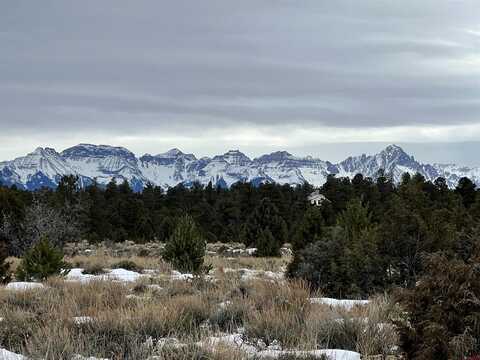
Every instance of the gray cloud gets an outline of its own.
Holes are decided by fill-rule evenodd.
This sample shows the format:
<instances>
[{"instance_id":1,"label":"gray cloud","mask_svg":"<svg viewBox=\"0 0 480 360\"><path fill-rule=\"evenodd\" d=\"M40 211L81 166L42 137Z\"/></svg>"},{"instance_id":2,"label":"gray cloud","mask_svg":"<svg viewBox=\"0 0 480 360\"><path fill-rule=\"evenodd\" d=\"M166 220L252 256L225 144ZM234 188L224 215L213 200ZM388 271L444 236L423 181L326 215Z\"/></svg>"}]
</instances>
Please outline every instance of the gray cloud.
<instances>
[{"instance_id":1,"label":"gray cloud","mask_svg":"<svg viewBox=\"0 0 480 360\"><path fill-rule=\"evenodd\" d=\"M477 0L337 1L227 1L223 0L191 1L116 0L71 2L46 0L38 3L19 0L0 4L0 122L2 126L0 158L9 157L44 143L60 147L78 141L126 142L135 151L162 152L162 146L180 146L201 154L244 145L254 152L276 147L322 151L319 142L452 142L480 140L480 30Z\"/></svg>"}]
</instances>

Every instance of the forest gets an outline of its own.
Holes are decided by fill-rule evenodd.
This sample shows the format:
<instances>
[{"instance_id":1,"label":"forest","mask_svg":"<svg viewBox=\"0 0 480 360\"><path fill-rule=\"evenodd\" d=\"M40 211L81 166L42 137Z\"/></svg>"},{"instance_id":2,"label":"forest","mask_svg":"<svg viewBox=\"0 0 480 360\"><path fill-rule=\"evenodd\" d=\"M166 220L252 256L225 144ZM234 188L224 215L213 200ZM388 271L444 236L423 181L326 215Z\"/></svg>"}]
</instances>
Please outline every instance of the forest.
<instances>
[{"instance_id":1,"label":"forest","mask_svg":"<svg viewBox=\"0 0 480 360\"><path fill-rule=\"evenodd\" d=\"M440 252L448 258L468 261L476 255L480 215L480 195L474 183L467 178L460 178L456 189L449 189L443 179L439 178L432 183L418 174L412 176L406 173L399 184L394 184L389 177L382 174L375 180L357 174L353 179L330 176L319 190L328 200L320 206L312 206L306 198L314 189L308 184L294 187L287 185L237 183L229 189L195 184L189 188L181 185L166 190L149 184L141 193L132 191L127 181L117 185L113 180L104 188L94 184L86 188L79 188L77 178L70 176L62 178L57 188L31 192L0 186L0 233L9 255L20 255L43 236L47 236L51 242L60 247L64 242L87 239L91 242L106 240L117 242L131 240L138 242L153 241L166 242L171 235L179 219L186 214L193 218L203 238L209 242L242 242L251 247L257 247L257 256L279 256L281 245L291 243L295 254L288 270L289 276L304 278L314 287L319 287L328 295L346 297L367 296L396 286L409 287L416 282L422 271L423 258L427 255Z\"/></svg>"}]
</instances>

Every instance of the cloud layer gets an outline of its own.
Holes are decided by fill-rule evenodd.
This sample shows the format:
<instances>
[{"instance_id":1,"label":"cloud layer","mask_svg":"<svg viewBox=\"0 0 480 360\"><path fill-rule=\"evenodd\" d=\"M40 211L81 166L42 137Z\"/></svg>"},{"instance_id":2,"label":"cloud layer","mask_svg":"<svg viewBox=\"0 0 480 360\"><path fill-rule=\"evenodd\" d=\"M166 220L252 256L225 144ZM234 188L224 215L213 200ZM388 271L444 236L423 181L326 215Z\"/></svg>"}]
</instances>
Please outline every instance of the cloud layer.
<instances>
[{"instance_id":1,"label":"cloud layer","mask_svg":"<svg viewBox=\"0 0 480 360\"><path fill-rule=\"evenodd\" d=\"M317 143L348 142L452 142L480 140L480 26L478 22L479 5L477 0L337 1L239 1L211 0L203 1L91 0L72 2L46 0L38 3L20 0L0 5L0 143L0 158L7 158L22 153L42 144L63 147L79 142L104 142L127 146L136 152L159 152L175 145L203 155L220 152L232 147L245 147L254 153L282 148L313 149Z\"/></svg>"}]
</instances>

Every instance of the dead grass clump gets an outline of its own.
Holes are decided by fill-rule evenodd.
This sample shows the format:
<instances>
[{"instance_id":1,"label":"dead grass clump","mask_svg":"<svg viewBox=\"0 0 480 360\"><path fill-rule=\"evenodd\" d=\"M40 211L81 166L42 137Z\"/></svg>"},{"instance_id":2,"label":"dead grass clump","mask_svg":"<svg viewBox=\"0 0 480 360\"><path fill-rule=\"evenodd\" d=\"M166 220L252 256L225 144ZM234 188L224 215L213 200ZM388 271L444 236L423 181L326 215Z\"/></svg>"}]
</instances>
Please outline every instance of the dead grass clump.
<instances>
[{"instance_id":1,"label":"dead grass clump","mask_svg":"<svg viewBox=\"0 0 480 360\"><path fill-rule=\"evenodd\" d=\"M271 309L262 311L255 310L252 314L249 314L245 329L245 333L248 338L253 340L260 339L264 341L266 345L270 345L275 341L280 341L283 346L291 347L300 346L303 338L306 320L302 315L296 314L289 309L281 306L277 306Z\"/></svg>"},{"instance_id":2,"label":"dead grass clump","mask_svg":"<svg viewBox=\"0 0 480 360\"><path fill-rule=\"evenodd\" d=\"M0 323L0 343L2 346L15 351L20 351L35 333L39 327L38 319L35 314L25 310L13 309L15 310L5 309L2 314L3 319Z\"/></svg>"},{"instance_id":3,"label":"dead grass clump","mask_svg":"<svg viewBox=\"0 0 480 360\"><path fill-rule=\"evenodd\" d=\"M86 265L83 270L83 274L100 275L105 274L106 272L102 264L98 263L92 263L87 265Z\"/></svg>"},{"instance_id":4,"label":"dead grass clump","mask_svg":"<svg viewBox=\"0 0 480 360\"><path fill-rule=\"evenodd\" d=\"M246 359L245 354L230 348L224 348L206 349L193 344L181 347L171 346L163 346L160 350L158 356L154 359L169 360L242 360Z\"/></svg>"},{"instance_id":5,"label":"dead grass clump","mask_svg":"<svg viewBox=\"0 0 480 360\"><path fill-rule=\"evenodd\" d=\"M55 322L48 326L38 327L25 344L21 353L26 355L30 358L36 359L53 360L63 360L72 359L75 354L82 353L83 348L81 338L78 336L75 337L67 326L60 322Z\"/></svg>"},{"instance_id":6,"label":"dead grass clump","mask_svg":"<svg viewBox=\"0 0 480 360\"><path fill-rule=\"evenodd\" d=\"M172 297L188 296L193 295L197 295L201 292L193 286L191 282L181 281L171 281L166 288L166 292L167 296Z\"/></svg>"},{"instance_id":7,"label":"dead grass clump","mask_svg":"<svg viewBox=\"0 0 480 360\"><path fill-rule=\"evenodd\" d=\"M88 354L95 354L95 356L108 357L114 359L131 359L142 358L145 354L146 350L143 345L145 340L141 335L136 332L136 322L128 314L121 311L112 311L100 314L95 320L79 324L74 324L72 334L75 337L83 338L85 345L84 351Z\"/></svg>"},{"instance_id":8,"label":"dead grass clump","mask_svg":"<svg viewBox=\"0 0 480 360\"><path fill-rule=\"evenodd\" d=\"M211 325L217 328L222 331L229 332L235 332L239 327L243 327L245 325L248 315L252 309L250 304L245 301L237 300L224 303L223 302L223 306L219 306L211 315L209 320Z\"/></svg>"},{"instance_id":9,"label":"dead grass clump","mask_svg":"<svg viewBox=\"0 0 480 360\"><path fill-rule=\"evenodd\" d=\"M123 269L131 271L141 272L145 269L143 267L132 260L122 260L112 264L111 267L114 269L122 268Z\"/></svg>"},{"instance_id":10,"label":"dead grass clump","mask_svg":"<svg viewBox=\"0 0 480 360\"><path fill-rule=\"evenodd\" d=\"M57 307L65 309L69 309L73 316L88 315L95 316L104 311L108 311L112 309L121 309L129 307L130 304L126 296L129 292L128 288L125 284L108 281L92 281L86 284L76 283L68 283L63 286L61 294L61 303L57 303Z\"/></svg>"},{"instance_id":11,"label":"dead grass clump","mask_svg":"<svg viewBox=\"0 0 480 360\"><path fill-rule=\"evenodd\" d=\"M290 308L298 313L303 313L308 310L311 306L309 299L311 295L307 284L302 281L294 281L287 283L281 283L270 281L252 281L246 284L247 297L253 302L257 310L264 310L271 309L276 306L285 307L286 309Z\"/></svg>"},{"instance_id":12,"label":"dead grass clump","mask_svg":"<svg viewBox=\"0 0 480 360\"><path fill-rule=\"evenodd\" d=\"M391 354L399 342L399 335L390 321L401 316L401 311L397 305L387 296L380 296L373 299L369 305L364 308L364 313L362 317L367 320L364 329L359 335L357 346L356 350L365 355L374 355L379 354L384 355Z\"/></svg>"},{"instance_id":13,"label":"dead grass clump","mask_svg":"<svg viewBox=\"0 0 480 360\"><path fill-rule=\"evenodd\" d=\"M321 320L314 324L317 327L314 329L316 337L316 341L320 347L329 348L334 348L355 351L359 335L363 331L364 325L361 320L340 315L339 317L333 318L333 317Z\"/></svg>"},{"instance_id":14,"label":"dead grass clump","mask_svg":"<svg viewBox=\"0 0 480 360\"><path fill-rule=\"evenodd\" d=\"M304 346L312 346L311 337L307 332L308 328L307 324L311 315L311 305L309 299L310 293L306 285L302 282L294 282L280 286L277 284L269 282L254 282L252 294L249 300L255 309L248 314L245 326L245 332L248 338L255 339L261 339L268 345L276 340L281 342L283 346L291 347Z\"/></svg>"},{"instance_id":15,"label":"dead grass clump","mask_svg":"<svg viewBox=\"0 0 480 360\"><path fill-rule=\"evenodd\" d=\"M275 258L251 257L236 257L210 256L206 256L205 261L207 263L212 264L213 267L221 271L227 268L240 269L245 268L249 269L258 270L278 272L283 270L287 266L289 262L289 258L285 257Z\"/></svg>"},{"instance_id":16,"label":"dead grass clump","mask_svg":"<svg viewBox=\"0 0 480 360\"><path fill-rule=\"evenodd\" d=\"M177 332L184 334L188 334L197 335L200 325L209 319L212 309L212 304L207 301L202 297L196 296L185 296L172 299L171 301L167 306L171 311L177 315Z\"/></svg>"},{"instance_id":17,"label":"dead grass clump","mask_svg":"<svg viewBox=\"0 0 480 360\"><path fill-rule=\"evenodd\" d=\"M43 309L45 295L47 294L47 289L29 289L31 290L17 291L7 291L9 290L0 291L0 304L2 304L1 308L5 309L16 310L35 313L40 313L45 311L47 309ZM0 309L0 317L1 315L1 311Z\"/></svg>"}]
</instances>

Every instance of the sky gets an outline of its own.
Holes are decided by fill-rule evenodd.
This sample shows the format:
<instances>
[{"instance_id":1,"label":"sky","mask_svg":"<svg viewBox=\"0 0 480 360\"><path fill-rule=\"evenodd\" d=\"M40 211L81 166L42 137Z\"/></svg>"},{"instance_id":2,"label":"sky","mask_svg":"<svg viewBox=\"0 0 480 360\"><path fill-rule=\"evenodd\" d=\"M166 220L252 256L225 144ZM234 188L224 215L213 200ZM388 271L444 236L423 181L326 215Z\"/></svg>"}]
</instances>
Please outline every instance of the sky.
<instances>
[{"instance_id":1,"label":"sky","mask_svg":"<svg viewBox=\"0 0 480 360\"><path fill-rule=\"evenodd\" d=\"M390 143L400 144L421 160L480 165L477 155L480 144L480 2L476 0L339 0L331 1L309 0L215 0L193 1L135 0L30 1L17 0L0 2L0 161L21 156L42 145L60 150L78 143L110 144L126 147L137 154L163 152L173 147L202 156L223 153L230 149L239 149L252 157L279 150L336 161L348 155L375 152Z\"/></svg>"}]
</instances>

